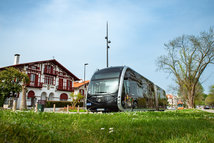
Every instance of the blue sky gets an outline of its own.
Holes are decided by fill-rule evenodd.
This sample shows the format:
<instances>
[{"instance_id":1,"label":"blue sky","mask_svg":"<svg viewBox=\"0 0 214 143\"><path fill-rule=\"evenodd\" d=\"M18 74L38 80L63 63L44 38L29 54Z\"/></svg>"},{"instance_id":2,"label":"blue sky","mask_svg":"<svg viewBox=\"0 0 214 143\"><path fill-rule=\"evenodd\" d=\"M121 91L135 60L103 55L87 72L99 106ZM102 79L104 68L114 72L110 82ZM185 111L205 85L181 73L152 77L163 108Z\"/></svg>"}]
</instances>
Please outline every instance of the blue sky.
<instances>
[{"instance_id":1,"label":"blue sky","mask_svg":"<svg viewBox=\"0 0 214 143\"><path fill-rule=\"evenodd\" d=\"M127 65L152 81L170 93L169 86L174 84L171 78L167 73L156 71L157 67L155 62L160 55L165 54L164 48L164 44L175 38L184 34L192 34L197 35L202 31L208 30L212 26L214 26L214 0L132 0L46 0L0 0L0 67L8 66L13 64L13 56L17 53L21 54L20 61L22 63L29 62L52 59L53 57L67 68L79 78L83 78L84 63L88 63L86 77L89 80L95 70L106 67L106 47L105 43L106 21L109 21L109 38L111 41L109 52L109 65L114 66ZM214 65L210 65L201 78L206 94L210 85L214 83L214 75L211 74L214 70Z\"/></svg>"}]
</instances>

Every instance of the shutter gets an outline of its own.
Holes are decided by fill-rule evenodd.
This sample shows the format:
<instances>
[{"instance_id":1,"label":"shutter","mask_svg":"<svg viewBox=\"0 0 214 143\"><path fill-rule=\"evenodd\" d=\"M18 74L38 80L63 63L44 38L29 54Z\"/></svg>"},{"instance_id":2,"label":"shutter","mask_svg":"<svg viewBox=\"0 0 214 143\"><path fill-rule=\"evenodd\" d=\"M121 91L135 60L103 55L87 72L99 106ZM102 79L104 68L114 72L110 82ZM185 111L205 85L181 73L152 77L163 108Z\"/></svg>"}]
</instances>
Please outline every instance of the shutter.
<instances>
[{"instance_id":1,"label":"shutter","mask_svg":"<svg viewBox=\"0 0 214 143\"><path fill-rule=\"evenodd\" d=\"M63 88L63 79L61 78L59 78L59 87L60 89Z\"/></svg>"},{"instance_id":2,"label":"shutter","mask_svg":"<svg viewBox=\"0 0 214 143\"><path fill-rule=\"evenodd\" d=\"M51 70L50 73L53 74L53 66L50 66Z\"/></svg>"},{"instance_id":3,"label":"shutter","mask_svg":"<svg viewBox=\"0 0 214 143\"><path fill-rule=\"evenodd\" d=\"M28 92L28 96L26 97L30 98L34 98L35 96L34 90L33 92L32 90Z\"/></svg>"},{"instance_id":4,"label":"shutter","mask_svg":"<svg viewBox=\"0 0 214 143\"><path fill-rule=\"evenodd\" d=\"M38 86L38 75L36 73L35 78L35 86Z\"/></svg>"},{"instance_id":5,"label":"shutter","mask_svg":"<svg viewBox=\"0 0 214 143\"><path fill-rule=\"evenodd\" d=\"M72 89L72 81L70 81L70 89Z\"/></svg>"},{"instance_id":6,"label":"shutter","mask_svg":"<svg viewBox=\"0 0 214 143\"><path fill-rule=\"evenodd\" d=\"M47 73L47 65L45 65L44 73Z\"/></svg>"}]
</instances>

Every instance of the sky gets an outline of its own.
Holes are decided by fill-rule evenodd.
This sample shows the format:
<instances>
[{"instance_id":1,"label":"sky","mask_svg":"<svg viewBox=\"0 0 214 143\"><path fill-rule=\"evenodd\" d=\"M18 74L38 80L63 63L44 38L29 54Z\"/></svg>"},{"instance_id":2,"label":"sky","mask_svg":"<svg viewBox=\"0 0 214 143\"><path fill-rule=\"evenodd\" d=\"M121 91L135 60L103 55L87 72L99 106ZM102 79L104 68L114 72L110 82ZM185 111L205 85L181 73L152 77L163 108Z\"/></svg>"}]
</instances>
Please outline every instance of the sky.
<instances>
[{"instance_id":1,"label":"sky","mask_svg":"<svg viewBox=\"0 0 214 143\"><path fill-rule=\"evenodd\" d=\"M84 79L84 64L88 63L86 70L86 78L88 81L96 70L106 67L106 43L105 39L106 33L106 23L108 20L110 45L109 54L109 66L120 66L125 65L130 67L159 86L166 90L167 93L173 93L169 86L174 86L174 82L169 74L157 70L157 66L156 62L158 57L165 54L164 44L184 34L195 35L199 35L200 32L207 31L210 27L214 26L214 0L118 0L0 0L0 67L12 65L14 60L14 54L20 54L20 63L24 63L45 60L55 59L63 65L80 79ZM209 91L209 86L214 84L214 65L210 65L202 75L201 81L206 93Z\"/></svg>"}]
</instances>

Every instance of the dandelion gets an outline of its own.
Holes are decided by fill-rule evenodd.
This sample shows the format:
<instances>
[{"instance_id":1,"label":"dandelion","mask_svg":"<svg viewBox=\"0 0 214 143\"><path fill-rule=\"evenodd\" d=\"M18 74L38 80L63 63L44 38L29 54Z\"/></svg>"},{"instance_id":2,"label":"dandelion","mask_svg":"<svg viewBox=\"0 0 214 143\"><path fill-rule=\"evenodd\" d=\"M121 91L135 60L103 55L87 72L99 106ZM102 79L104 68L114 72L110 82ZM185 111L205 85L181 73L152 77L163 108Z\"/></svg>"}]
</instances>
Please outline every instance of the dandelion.
<instances>
[{"instance_id":1,"label":"dandelion","mask_svg":"<svg viewBox=\"0 0 214 143\"><path fill-rule=\"evenodd\" d=\"M114 131L113 128L109 128L109 133L112 133Z\"/></svg>"},{"instance_id":2,"label":"dandelion","mask_svg":"<svg viewBox=\"0 0 214 143\"><path fill-rule=\"evenodd\" d=\"M110 130L109 133L112 133L113 131L114 130Z\"/></svg>"}]
</instances>

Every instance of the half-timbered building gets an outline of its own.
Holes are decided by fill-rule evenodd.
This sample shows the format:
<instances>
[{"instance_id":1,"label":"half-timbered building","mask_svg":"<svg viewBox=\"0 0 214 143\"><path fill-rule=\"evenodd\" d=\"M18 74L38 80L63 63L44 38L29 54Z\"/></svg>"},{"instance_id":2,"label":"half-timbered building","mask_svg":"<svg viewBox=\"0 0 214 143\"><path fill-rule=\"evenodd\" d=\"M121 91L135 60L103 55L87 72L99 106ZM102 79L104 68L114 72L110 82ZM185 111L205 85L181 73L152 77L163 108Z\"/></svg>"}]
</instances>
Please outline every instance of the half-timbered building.
<instances>
[{"instance_id":1,"label":"half-timbered building","mask_svg":"<svg viewBox=\"0 0 214 143\"><path fill-rule=\"evenodd\" d=\"M69 93L74 92L73 85L74 81L78 80L80 79L73 74L66 68L56 60L55 59L49 60L39 61L19 64L19 55L17 54L16 53L15 58L14 65L6 67L0 68L0 70L11 67L17 68L21 70L21 71L25 71L28 75L30 79L30 83L27 86L27 92L26 96L27 100L27 106L34 106L37 102L38 100L49 101L69 101L73 100L69 97ZM19 93L17 100L17 107L19 108L21 102L22 94L23 93Z\"/></svg>"}]
</instances>

